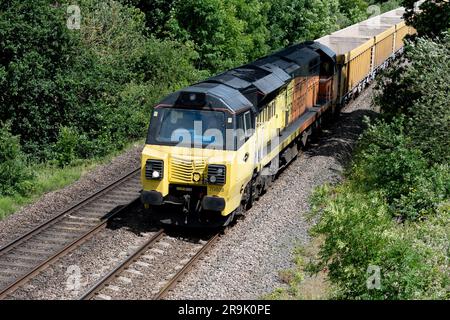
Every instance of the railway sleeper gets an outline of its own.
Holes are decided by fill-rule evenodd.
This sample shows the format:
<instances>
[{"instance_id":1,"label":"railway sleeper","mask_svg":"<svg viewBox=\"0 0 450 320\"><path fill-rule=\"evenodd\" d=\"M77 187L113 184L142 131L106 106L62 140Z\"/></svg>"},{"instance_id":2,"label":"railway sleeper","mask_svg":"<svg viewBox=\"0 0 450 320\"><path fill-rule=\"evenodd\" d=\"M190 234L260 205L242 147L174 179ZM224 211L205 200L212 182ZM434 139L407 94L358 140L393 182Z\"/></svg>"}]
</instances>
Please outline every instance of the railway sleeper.
<instances>
[{"instance_id":1,"label":"railway sleeper","mask_svg":"<svg viewBox=\"0 0 450 320\"><path fill-rule=\"evenodd\" d=\"M88 211L87 210L85 211L80 212L79 214L86 218L89 218L94 219L90 221L99 221L113 211L116 208L112 208L112 209L102 211L98 210L95 211L92 209Z\"/></svg>"},{"instance_id":2,"label":"railway sleeper","mask_svg":"<svg viewBox=\"0 0 450 320\"><path fill-rule=\"evenodd\" d=\"M0 264L1 267L5 266L8 267L20 268L25 269L29 269L33 267L34 266L33 264L25 263L22 261L17 261L11 260L13 261L2 261Z\"/></svg>"},{"instance_id":3,"label":"railway sleeper","mask_svg":"<svg viewBox=\"0 0 450 320\"><path fill-rule=\"evenodd\" d=\"M113 204L106 202L102 199L100 199L94 203L89 204L82 208L82 212L86 211L89 212L89 211L94 212L98 212L100 209L100 212L110 211L116 207L120 205L121 204Z\"/></svg>"},{"instance_id":4,"label":"railway sleeper","mask_svg":"<svg viewBox=\"0 0 450 320\"><path fill-rule=\"evenodd\" d=\"M86 220L92 222L83 222L83 220L81 221L67 220L62 222L61 225L73 226L88 227L93 227L97 224L98 220L96 219L92 220Z\"/></svg>"},{"instance_id":5,"label":"railway sleeper","mask_svg":"<svg viewBox=\"0 0 450 320\"><path fill-rule=\"evenodd\" d=\"M128 181L113 189L109 192L119 192L126 191L135 190L135 192L139 192L140 188L141 190L140 177L135 181Z\"/></svg>"},{"instance_id":6,"label":"railway sleeper","mask_svg":"<svg viewBox=\"0 0 450 320\"><path fill-rule=\"evenodd\" d=\"M53 226L51 230L47 230L46 233L51 236L61 237L63 238L70 239L78 236L83 233L82 230L79 230L79 232L69 232L64 230L60 230ZM44 236L47 234L43 234Z\"/></svg>"},{"instance_id":7,"label":"railway sleeper","mask_svg":"<svg viewBox=\"0 0 450 320\"><path fill-rule=\"evenodd\" d=\"M82 216L74 215L69 215L68 218L75 220L88 221L97 222L101 219L98 218Z\"/></svg>"},{"instance_id":8,"label":"railway sleeper","mask_svg":"<svg viewBox=\"0 0 450 320\"><path fill-rule=\"evenodd\" d=\"M92 226L81 225L83 226L78 225L78 227L73 225L69 225L59 224L58 226L54 226L52 229L57 231L64 232L70 232L74 231L79 232L84 232L90 229L91 227Z\"/></svg>"},{"instance_id":9,"label":"railway sleeper","mask_svg":"<svg viewBox=\"0 0 450 320\"><path fill-rule=\"evenodd\" d=\"M0 278L6 279L8 281L6 282L11 282L11 278L14 278L23 275L23 272L21 271L8 268L5 268L0 271Z\"/></svg>"},{"instance_id":10,"label":"railway sleeper","mask_svg":"<svg viewBox=\"0 0 450 320\"><path fill-rule=\"evenodd\" d=\"M50 243L57 245L63 245L67 243L71 240L66 238L63 239L59 238L55 238L55 236L49 235L37 235L34 239L38 240L38 241Z\"/></svg>"},{"instance_id":11,"label":"railway sleeper","mask_svg":"<svg viewBox=\"0 0 450 320\"><path fill-rule=\"evenodd\" d=\"M13 259L17 258L18 259L26 261L30 261L33 264L39 263L41 260L41 258L40 257L30 256L19 255L17 256L13 255L12 258ZM1 266L1 261L0 264Z\"/></svg>"},{"instance_id":12,"label":"railway sleeper","mask_svg":"<svg viewBox=\"0 0 450 320\"><path fill-rule=\"evenodd\" d=\"M21 253L19 254L25 254L29 255L30 254L44 256L50 256L51 254L51 252L50 251L46 251L34 249L24 248L18 248L14 251ZM53 247L53 248L57 249L54 247Z\"/></svg>"},{"instance_id":13,"label":"railway sleeper","mask_svg":"<svg viewBox=\"0 0 450 320\"><path fill-rule=\"evenodd\" d=\"M13 276L10 275L0 274L0 284L5 284L11 281L11 277Z\"/></svg>"},{"instance_id":14,"label":"railway sleeper","mask_svg":"<svg viewBox=\"0 0 450 320\"><path fill-rule=\"evenodd\" d=\"M139 197L139 193L135 193L128 195L124 195L121 191L120 193L114 194L109 194L102 199L105 199L111 201L119 201L125 203L123 204L127 204L133 201Z\"/></svg>"},{"instance_id":15,"label":"railway sleeper","mask_svg":"<svg viewBox=\"0 0 450 320\"><path fill-rule=\"evenodd\" d=\"M132 187L126 186L122 190L122 188L114 190L105 194L103 198L108 197L117 197L127 199L131 199L136 198L138 197L140 188L139 188L136 186ZM135 187L136 191L133 191L134 187Z\"/></svg>"}]
</instances>

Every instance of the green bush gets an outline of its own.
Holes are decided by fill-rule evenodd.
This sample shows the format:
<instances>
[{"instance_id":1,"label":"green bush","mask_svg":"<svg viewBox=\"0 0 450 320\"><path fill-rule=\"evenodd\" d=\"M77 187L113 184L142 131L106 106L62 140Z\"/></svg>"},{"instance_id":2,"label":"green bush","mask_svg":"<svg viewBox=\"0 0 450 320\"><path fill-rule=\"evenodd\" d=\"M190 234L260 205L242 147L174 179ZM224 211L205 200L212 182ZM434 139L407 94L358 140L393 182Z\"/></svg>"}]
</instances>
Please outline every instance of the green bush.
<instances>
[{"instance_id":1,"label":"green bush","mask_svg":"<svg viewBox=\"0 0 450 320\"><path fill-rule=\"evenodd\" d=\"M448 260L450 256L449 244L450 198L449 139L450 115L448 106L449 94L449 36L439 41L420 39L408 46L406 57L411 61L390 71L382 78L380 88L384 91L377 97L384 116L369 125L359 141L352 164L346 174L347 181L331 190L324 188L313 197L314 206L321 216L313 231L316 236L325 236L318 261L308 267L314 272L326 270L334 288L334 297L348 299L448 299L449 275ZM373 289L371 282L370 265L380 269L380 285Z\"/></svg>"},{"instance_id":2,"label":"green bush","mask_svg":"<svg viewBox=\"0 0 450 320\"><path fill-rule=\"evenodd\" d=\"M73 59L77 52L74 48L77 42L65 25L65 15L64 8L50 5L50 1L43 0L29 1L25 2L12 0L0 3L0 64L0 99L1 103L0 114L0 121L10 120L12 133L20 136L24 152L42 157L48 156L51 148L45 146L51 143L57 136L58 125L64 117L64 109L59 101L63 95L55 80L62 69L72 65Z\"/></svg>"},{"instance_id":3,"label":"green bush","mask_svg":"<svg viewBox=\"0 0 450 320\"><path fill-rule=\"evenodd\" d=\"M405 19L408 25L412 25L418 32L418 36L423 37L425 36L435 38L442 36L442 33L448 31L450 28L450 2L446 0L442 0L424 1L421 5L419 10L415 10L417 0L402 0L403 5L406 9Z\"/></svg>"},{"instance_id":4,"label":"green bush","mask_svg":"<svg viewBox=\"0 0 450 320\"><path fill-rule=\"evenodd\" d=\"M61 127L55 147L56 157L58 164L62 167L72 163L77 157L76 151L78 143L79 143L78 139L79 135L75 129L66 127Z\"/></svg>"},{"instance_id":5,"label":"green bush","mask_svg":"<svg viewBox=\"0 0 450 320\"><path fill-rule=\"evenodd\" d=\"M438 203L450 196L450 173L448 165L430 165L428 159L424 157L422 151L415 146L413 140L404 133L404 117L394 119L392 123L381 121L371 124L361 138L350 177L358 183L368 192L374 191L381 192L389 205L391 214L402 219L416 220L436 212Z\"/></svg>"},{"instance_id":6,"label":"green bush","mask_svg":"<svg viewBox=\"0 0 450 320\"><path fill-rule=\"evenodd\" d=\"M272 5L268 15L269 43L273 51L279 49L304 41L315 39L321 36L335 31L339 28L338 19L344 17L339 11L339 1L335 0L316 0L312 1L306 0L280 0L275 3L272 1L267 1ZM347 24L350 19L346 19L342 24ZM360 1L354 0L353 3Z\"/></svg>"},{"instance_id":7,"label":"green bush","mask_svg":"<svg viewBox=\"0 0 450 320\"><path fill-rule=\"evenodd\" d=\"M428 39L418 39L416 43L411 43L406 49L406 58L410 63L403 63L400 67L391 69L379 81L380 93L376 99L381 108L382 112L389 121L400 115L404 115L407 120L404 124L404 131L410 138L412 144L422 151L429 163L450 163L450 112L448 105L450 98L450 92L447 87L450 82L450 34L439 41L432 41Z\"/></svg>"},{"instance_id":8,"label":"green bush","mask_svg":"<svg viewBox=\"0 0 450 320\"><path fill-rule=\"evenodd\" d=\"M32 187L30 180L33 178L33 174L27 166L27 162L25 154L21 151L20 141L18 137L11 134L9 124L5 125L0 122L0 195L3 196L13 195L17 193L22 194L29 192Z\"/></svg>"},{"instance_id":9,"label":"green bush","mask_svg":"<svg viewBox=\"0 0 450 320\"><path fill-rule=\"evenodd\" d=\"M388 207L378 192L358 192L360 186L350 181L315 198L315 206L320 208L321 216L319 223L312 229L312 235L325 235L325 241L320 250L318 261L310 264L307 269L313 273L323 270L327 270L328 277L333 285L332 298L343 299L442 299L446 297L449 280L448 260L449 256L448 238L450 234L448 226L449 210L441 207L434 216L423 222L411 222L400 224L392 220ZM372 273L370 265L380 269L380 287L370 286Z\"/></svg>"},{"instance_id":10,"label":"green bush","mask_svg":"<svg viewBox=\"0 0 450 320\"><path fill-rule=\"evenodd\" d=\"M201 69L208 69L215 73L242 63L246 62L245 48L251 45L250 39L243 33L245 26L245 22L239 19L236 14L236 8L225 1L221 0L187 0L178 2L173 11L173 15L168 23L170 27L170 34L183 43L191 42L201 58L195 64Z\"/></svg>"},{"instance_id":11,"label":"green bush","mask_svg":"<svg viewBox=\"0 0 450 320\"><path fill-rule=\"evenodd\" d=\"M388 0L386 1L378 2L381 8L381 12L385 12L393 10L398 8L402 6L402 0ZM372 1L375 2L377 1Z\"/></svg>"}]
</instances>

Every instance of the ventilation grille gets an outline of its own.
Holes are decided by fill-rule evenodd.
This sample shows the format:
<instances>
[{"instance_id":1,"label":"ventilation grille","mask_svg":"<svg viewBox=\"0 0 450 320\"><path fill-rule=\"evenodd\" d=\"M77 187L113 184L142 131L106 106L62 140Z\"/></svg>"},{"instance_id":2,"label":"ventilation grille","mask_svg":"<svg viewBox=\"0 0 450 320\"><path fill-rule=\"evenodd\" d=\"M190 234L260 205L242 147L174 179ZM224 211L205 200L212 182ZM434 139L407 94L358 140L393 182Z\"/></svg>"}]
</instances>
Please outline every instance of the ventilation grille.
<instances>
[{"instance_id":1,"label":"ventilation grille","mask_svg":"<svg viewBox=\"0 0 450 320\"><path fill-rule=\"evenodd\" d=\"M202 176L199 182L202 182L204 174L206 168L206 164L205 160L201 159L192 159L172 158L171 160L170 175L171 181L175 182L190 183L194 182L193 177L194 172L198 173Z\"/></svg>"}]
</instances>

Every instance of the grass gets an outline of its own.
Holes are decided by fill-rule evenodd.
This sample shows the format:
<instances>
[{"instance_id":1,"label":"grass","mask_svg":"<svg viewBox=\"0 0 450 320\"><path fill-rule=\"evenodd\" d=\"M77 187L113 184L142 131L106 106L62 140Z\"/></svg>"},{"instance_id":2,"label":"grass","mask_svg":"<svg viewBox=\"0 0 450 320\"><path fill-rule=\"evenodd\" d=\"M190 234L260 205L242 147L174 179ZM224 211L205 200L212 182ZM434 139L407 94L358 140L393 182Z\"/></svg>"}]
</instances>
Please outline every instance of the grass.
<instances>
[{"instance_id":1,"label":"grass","mask_svg":"<svg viewBox=\"0 0 450 320\"><path fill-rule=\"evenodd\" d=\"M96 166L94 162L87 164L77 164L62 168L58 168L53 165L46 164L34 166L32 168L36 174L36 178L33 182L33 190L28 196L17 195L2 197L0 197L0 219L4 218L20 209L23 206L31 203L44 194L64 187L77 180L85 173Z\"/></svg>"},{"instance_id":2,"label":"grass","mask_svg":"<svg viewBox=\"0 0 450 320\"><path fill-rule=\"evenodd\" d=\"M63 188L78 180L81 177L97 167L110 161L116 156L125 151L139 145L143 145L144 141L140 140L128 144L124 149L112 152L111 154L101 158L85 160L76 160L71 165L61 168L52 163L48 163L33 165L31 169L35 172L36 178L30 183L33 187L27 195L0 196L0 220L16 212L24 206L32 203L39 199L43 194Z\"/></svg>"}]
</instances>

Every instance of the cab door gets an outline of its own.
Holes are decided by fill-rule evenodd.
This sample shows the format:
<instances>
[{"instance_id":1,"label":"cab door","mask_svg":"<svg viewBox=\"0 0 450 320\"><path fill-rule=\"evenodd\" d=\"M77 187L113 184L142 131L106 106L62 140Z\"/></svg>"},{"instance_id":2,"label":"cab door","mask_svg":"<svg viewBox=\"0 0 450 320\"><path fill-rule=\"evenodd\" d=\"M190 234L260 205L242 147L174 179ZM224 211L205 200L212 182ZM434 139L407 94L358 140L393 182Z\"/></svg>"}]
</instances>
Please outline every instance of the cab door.
<instances>
[{"instance_id":1,"label":"cab door","mask_svg":"<svg viewBox=\"0 0 450 320\"><path fill-rule=\"evenodd\" d=\"M257 163L257 157L256 142L257 136L255 128L255 117L252 112L249 110L237 115L237 136L236 173L236 177L239 184L245 184L250 180Z\"/></svg>"},{"instance_id":2,"label":"cab door","mask_svg":"<svg viewBox=\"0 0 450 320\"><path fill-rule=\"evenodd\" d=\"M293 99L294 81L291 81L288 86L287 91L286 101L285 118L285 123L284 127L286 127L289 125L289 121L292 108Z\"/></svg>"}]
</instances>

